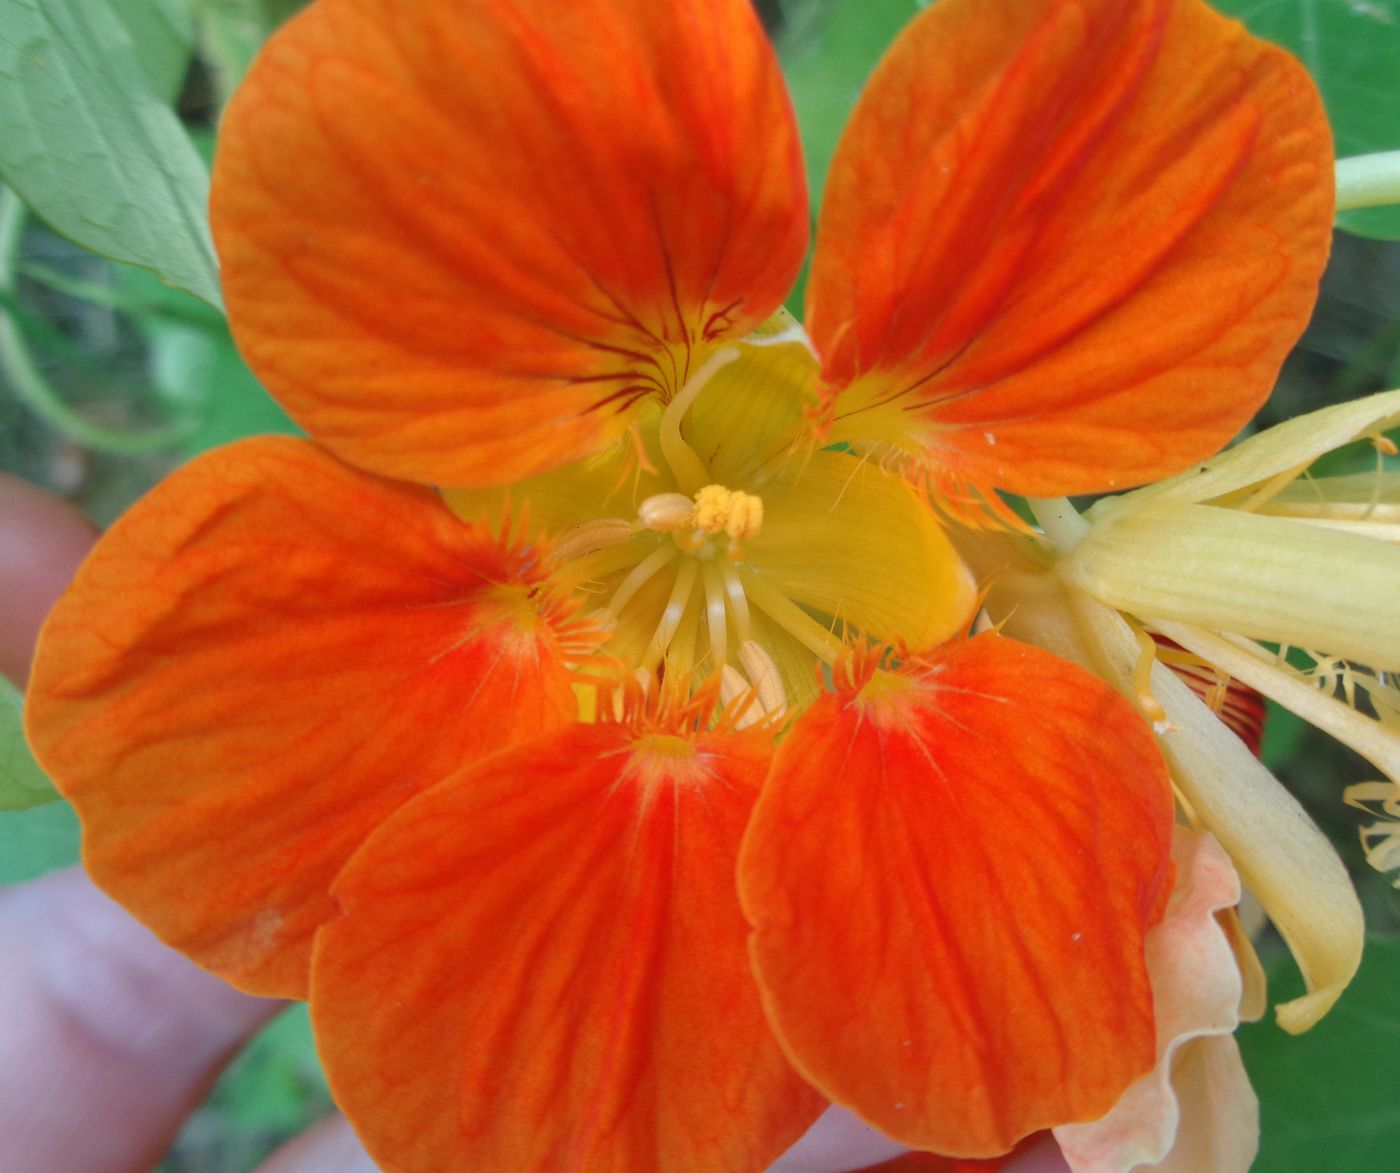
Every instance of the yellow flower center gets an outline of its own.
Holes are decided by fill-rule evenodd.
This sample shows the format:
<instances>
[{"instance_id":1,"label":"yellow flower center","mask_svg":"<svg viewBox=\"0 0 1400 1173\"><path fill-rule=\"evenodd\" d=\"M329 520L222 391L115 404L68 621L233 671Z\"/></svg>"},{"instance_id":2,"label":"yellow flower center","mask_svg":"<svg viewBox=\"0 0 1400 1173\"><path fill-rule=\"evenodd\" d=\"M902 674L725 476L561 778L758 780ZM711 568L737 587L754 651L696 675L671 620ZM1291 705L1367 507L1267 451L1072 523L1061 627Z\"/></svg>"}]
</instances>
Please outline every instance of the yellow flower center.
<instances>
[{"instance_id":1,"label":"yellow flower center","mask_svg":"<svg viewBox=\"0 0 1400 1173\"><path fill-rule=\"evenodd\" d=\"M835 663L850 640L874 639L919 651L948 637L965 623L974 599L972 583L925 500L901 480L853 451L819 450L810 438L806 408L813 402L817 365L810 351L784 314L751 338L710 352L669 401L646 404L637 415L632 441L588 461L529 481L504 495L448 490L445 498L465 518L521 516L550 536L553 577L578 597L582 609L609 634L603 651L646 689L658 679L695 685L714 679L723 704L736 706L739 724L780 716L816 695L821 665Z\"/></svg>"}]
</instances>

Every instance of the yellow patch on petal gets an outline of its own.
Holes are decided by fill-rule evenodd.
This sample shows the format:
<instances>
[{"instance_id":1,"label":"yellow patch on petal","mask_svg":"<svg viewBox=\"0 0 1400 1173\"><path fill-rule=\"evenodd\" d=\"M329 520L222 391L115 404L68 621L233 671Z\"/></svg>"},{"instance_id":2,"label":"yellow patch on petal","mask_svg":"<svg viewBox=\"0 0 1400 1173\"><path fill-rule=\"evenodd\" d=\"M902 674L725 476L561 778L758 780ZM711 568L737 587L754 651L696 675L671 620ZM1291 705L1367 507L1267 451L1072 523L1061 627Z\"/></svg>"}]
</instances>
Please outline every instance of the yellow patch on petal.
<instances>
[{"instance_id":1,"label":"yellow patch on petal","mask_svg":"<svg viewBox=\"0 0 1400 1173\"><path fill-rule=\"evenodd\" d=\"M510 490L447 489L443 495L459 516L503 526L514 522L539 533L555 578L583 596L581 609L611 633L605 650L629 671L699 681L718 676L729 701L751 687L765 693L750 718L773 717L815 694L814 668L840 659L847 641L866 638L913 653L930 649L967 627L976 597L976 588L925 496L887 469L848 450L819 450L809 423L817 361L791 316L778 314L745 341L717 350L667 402L640 405L631 440L599 456L531 479Z\"/></svg>"}]
</instances>

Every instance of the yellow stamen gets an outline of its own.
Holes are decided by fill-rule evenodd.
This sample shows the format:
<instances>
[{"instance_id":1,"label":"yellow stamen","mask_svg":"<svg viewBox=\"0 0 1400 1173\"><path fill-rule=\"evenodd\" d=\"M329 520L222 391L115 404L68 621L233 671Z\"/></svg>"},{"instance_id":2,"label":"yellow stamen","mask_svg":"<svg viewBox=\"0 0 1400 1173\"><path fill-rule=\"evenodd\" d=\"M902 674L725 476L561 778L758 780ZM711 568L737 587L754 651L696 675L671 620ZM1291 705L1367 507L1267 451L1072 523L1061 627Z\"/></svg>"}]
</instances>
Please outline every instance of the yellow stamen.
<instances>
[{"instance_id":1,"label":"yellow stamen","mask_svg":"<svg viewBox=\"0 0 1400 1173\"><path fill-rule=\"evenodd\" d=\"M734 566L721 562L714 564L722 580L728 601L729 612L737 639L742 642L748 638L750 627L750 616L746 593Z\"/></svg>"},{"instance_id":2,"label":"yellow stamen","mask_svg":"<svg viewBox=\"0 0 1400 1173\"><path fill-rule=\"evenodd\" d=\"M567 530L556 541L552 554L556 562L566 561L626 542L632 535L631 523L621 518L599 518L582 523Z\"/></svg>"},{"instance_id":3,"label":"yellow stamen","mask_svg":"<svg viewBox=\"0 0 1400 1173\"><path fill-rule=\"evenodd\" d=\"M649 646L642 660L642 667L650 671L660 663L680 626L684 615L690 602L699 572L699 564L693 560L684 560L680 564L673 587Z\"/></svg>"},{"instance_id":4,"label":"yellow stamen","mask_svg":"<svg viewBox=\"0 0 1400 1173\"><path fill-rule=\"evenodd\" d=\"M734 710L734 723L736 729L744 730L764 718L764 713L760 696L751 684L733 667L727 664L721 669L720 684L720 697L723 704L727 707L735 705L742 698L746 698L741 706Z\"/></svg>"},{"instance_id":5,"label":"yellow stamen","mask_svg":"<svg viewBox=\"0 0 1400 1173\"><path fill-rule=\"evenodd\" d=\"M740 567L739 580L743 585L746 594L761 611L805 646L828 665L834 664L845 650L842 641L818 623L799 606L764 579L760 579L746 567Z\"/></svg>"},{"instance_id":6,"label":"yellow stamen","mask_svg":"<svg viewBox=\"0 0 1400 1173\"><path fill-rule=\"evenodd\" d=\"M701 488L695 495L694 524L704 532L713 535L724 533L735 540L757 537L761 532L763 517L763 503L759 497L711 483Z\"/></svg>"},{"instance_id":7,"label":"yellow stamen","mask_svg":"<svg viewBox=\"0 0 1400 1173\"><path fill-rule=\"evenodd\" d=\"M674 492L653 495L643 500L638 509L638 515L643 527L656 532L672 532L692 527L695 523L695 502L683 494Z\"/></svg>"},{"instance_id":8,"label":"yellow stamen","mask_svg":"<svg viewBox=\"0 0 1400 1173\"><path fill-rule=\"evenodd\" d=\"M697 539L687 531L698 531L700 535L714 536L723 533L735 541L756 537L761 533L763 518L763 501L757 496L712 483L701 487L692 499L675 492L657 494L642 500L637 515L642 526L656 532L677 534L677 541L697 546L703 543L703 537Z\"/></svg>"},{"instance_id":9,"label":"yellow stamen","mask_svg":"<svg viewBox=\"0 0 1400 1173\"><path fill-rule=\"evenodd\" d=\"M726 594L724 581L719 566L712 561L703 564L702 574L705 596L706 620L712 657L717 666L725 664L728 654Z\"/></svg>"},{"instance_id":10,"label":"yellow stamen","mask_svg":"<svg viewBox=\"0 0 1400 1173\"><path fill-rule=\"evenodd\" d=\"M612 598L607 605L607 610L618 615L648 580L668 563L679 555L679 551L674 545L666 544L660 546L632 569L619 585Z\"/></svg>"},{"instance_id":11,"label":"yellow stamen","mask_svg":"<svg viewBox=\"0 0 1400 1173\"><path fill-rule=\"evenodd\" d=\"M781 676L775 661L765 648L751 640L746 640L739 646L739 658L746 671L757 687L759 700L765 715L770 718L781 718L787 714L787 699Z\"/></svg>"}]
</instances>

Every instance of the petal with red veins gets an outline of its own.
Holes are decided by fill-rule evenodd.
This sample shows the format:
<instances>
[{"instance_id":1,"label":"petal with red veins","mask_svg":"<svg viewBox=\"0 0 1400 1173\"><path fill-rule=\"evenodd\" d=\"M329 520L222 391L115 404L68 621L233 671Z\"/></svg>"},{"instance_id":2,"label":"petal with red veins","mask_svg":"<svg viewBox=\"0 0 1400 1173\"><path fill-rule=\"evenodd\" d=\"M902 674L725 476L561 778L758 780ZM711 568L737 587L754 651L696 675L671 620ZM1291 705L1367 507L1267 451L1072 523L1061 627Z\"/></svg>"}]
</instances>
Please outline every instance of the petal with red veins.
<instances>
[{"instance_id":1,"label":"petal with red veins","mask_svg":"<svg viewBox=\"0 0 1400 1173\"><path fill-rule=\"evenodd\" d=\"M1165 768L1147 727L1123 699L1091 675L1043 651L994 634L957 642L895 670L856 669L848 683L804 712L781 747L742 848L739 891L752 927L751 952L771 1019L799 1070L822 1092L910 1147L958 1156L998 1156L1034 1130L1100 1115L1153 1063L1154 1023L1143 949L1145 934L1161 915L1169 887L1172 800Z\"/></svg>"},{"instance_id":2,"label":"petal with red veins","mask_svg":"<svg viewBox=\"0 0 1400 1173\"><path fill-rule=\"evenodd\" d=\"M809 1126L826 1104L792 1071L765 1021L744 948L746 930L733 886L739 839L771 758L771 733L644 734L607 724L574 726L492 757L415 800L366 842L335 884L344 915L321 930L313 966L312 1016L333 1091L372 1154L392 1168L431 1170L658 1171L764 1169Z\"/></svg>"},{"instance_id":3,"label":"petal with red veins","mask_svg":"<svg viewBox=\"0 0 1400 1173\"><path fill-rule=\"evenodd\" d=\"M397 807L478 755L571 719L576 709L565 660L588 646L588 636L549 595L535 550L459 522L432 492L370 478L301 440L261 438L212 452L169 477L106 533L49 619L41 636L28 702L29 732L37 754L83 820L85 865L98 883L167 941L246 991L304 997L313 933L333 912L330 882L365 836Z\"/></svg>"},{"instance_id":4,"label":"petal with red veins","mask_svg":"<svg viewBox=\"0 0 1400 1173\"><path fill-rule=\"evenodd\" d=\"M548 0L318 0L271 39L227 109L215 163L211 207L231 323L249 364L297 420L345 459L375 472L430 484L503 485L598 452L626 428L634 400L673 392L716 339L746 333L779 306L800 266L809 236L800 149L778 66L748 0L573 0L563 5Z\"/></svg>"},{"instance_id":5,"label":"petal with red veins","mask_svg":"<svg viewBox=\"0 0 1400 1173\"><path fill-rule=\"evenodd\" d=\"M1039 497L1107 490L1172 474L1221 448L1262 402L1310 313L1329 248L1333 201L1331 136L1320 99L1301 64L1195 0L936 0L908 26L875 72L836 153L823 205L808 297L808 327L824 363L834 440L884 441L922 469L950 500L996 488Z\"/></svg>"}]
</instances>

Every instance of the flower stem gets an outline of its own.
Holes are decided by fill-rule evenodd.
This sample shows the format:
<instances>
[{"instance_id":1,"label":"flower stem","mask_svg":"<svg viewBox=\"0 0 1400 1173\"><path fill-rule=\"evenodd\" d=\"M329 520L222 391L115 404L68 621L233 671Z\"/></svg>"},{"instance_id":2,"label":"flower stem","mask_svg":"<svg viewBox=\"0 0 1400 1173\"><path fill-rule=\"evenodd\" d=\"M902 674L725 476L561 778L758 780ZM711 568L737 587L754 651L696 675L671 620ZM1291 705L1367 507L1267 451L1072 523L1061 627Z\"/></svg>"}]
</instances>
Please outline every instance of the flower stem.
<instances>
[{"instance_id":1,"label":"flower stem","mask_svg":"<svg viewBox=\"0 0 1400 1173\"><path fill-rule=\"evenodd\" d=\"M1400 150L1347 158L1338 161L1336 171L1337 195L1337 210L1342 211L1384 205L1400 204Z\"/></svg>"}]
</instances>

